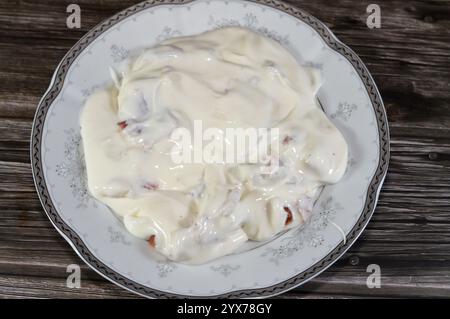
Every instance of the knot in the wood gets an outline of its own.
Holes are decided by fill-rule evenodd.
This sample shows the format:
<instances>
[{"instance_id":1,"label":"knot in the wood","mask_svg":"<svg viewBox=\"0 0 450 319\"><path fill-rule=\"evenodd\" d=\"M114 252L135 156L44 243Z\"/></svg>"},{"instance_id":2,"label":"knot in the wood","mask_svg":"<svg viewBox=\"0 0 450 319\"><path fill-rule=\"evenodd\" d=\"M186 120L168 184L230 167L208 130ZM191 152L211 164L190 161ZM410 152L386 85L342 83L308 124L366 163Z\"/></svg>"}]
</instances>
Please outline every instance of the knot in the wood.
<instances>
[{"instance_id":1,"label":"knot in the wood","mask_svg":"<svg viewBox=\"0 0 450 319\"><path fill-rule=\"evenodd\" d=\"M354 266L358 265L359 263L359 257L354 255L349 258L349 263Z\"/></svg>"},{"instance_id":2,"label":"knot in the wood","mask_svg":"<svg viewBox=\"0 0 450 319\"><path fill-rule=\"evenodd\" d=\"M437 160L438 158L438 153L434 152L430 152L428 155L429 159L432 160Z\"/></svg>"},{"instance_id":3,"label":"knot in the wood","mask_svg":"<svg viewBox=\"0 0 450 319\"><path fill-rule=\"evenodd\" d=\"M428 23L433 23L435 21L433 17L431 15L427 15L424 17L424 21Z\"/></svg>"}]
</instances>

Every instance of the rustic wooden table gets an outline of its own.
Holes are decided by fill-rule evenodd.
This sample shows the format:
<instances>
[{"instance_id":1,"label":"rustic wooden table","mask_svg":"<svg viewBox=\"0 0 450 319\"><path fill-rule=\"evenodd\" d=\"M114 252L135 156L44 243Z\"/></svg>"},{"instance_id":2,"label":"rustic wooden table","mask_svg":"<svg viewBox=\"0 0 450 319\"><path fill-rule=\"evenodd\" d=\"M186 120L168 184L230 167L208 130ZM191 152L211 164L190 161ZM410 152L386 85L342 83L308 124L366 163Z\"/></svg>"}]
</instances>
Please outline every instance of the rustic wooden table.
<instances>
[{"instance_id":1,"label":"rustic wooden table","mask_svg":"<svg viewBox=\"0 0 450 319\"><path fill-rule=\"evenodd\" d=\"M341 260L324 273L305 285L281 296L287 298L382 297L450 297L450 7L450 1L405 1L401 0L327 1L291 0L290 2L308 11L327 24L336 35L359 55L372 73L384 99L387 110L391 135L391 164L374 217L360 239ZM34 188L31 172L29 154L30 129L37 104L47 87L54 69L67 50L96 23L137 2L130 0L1 0L0 6L0 297L110 298L111 297L136 297L102 278L84 264L52 226L43 212ZM69 30L66 26L66 6L72 2L81 5L82 28ZM374 1L381 6L381 29L369 29L366 25L366 7ZM82 271L82 288L66 288L66 267L70 264L80 264ZM369 289L366 285L368 264L378 264L381 268L381 288Z\"/></svg>"}]
</instances>

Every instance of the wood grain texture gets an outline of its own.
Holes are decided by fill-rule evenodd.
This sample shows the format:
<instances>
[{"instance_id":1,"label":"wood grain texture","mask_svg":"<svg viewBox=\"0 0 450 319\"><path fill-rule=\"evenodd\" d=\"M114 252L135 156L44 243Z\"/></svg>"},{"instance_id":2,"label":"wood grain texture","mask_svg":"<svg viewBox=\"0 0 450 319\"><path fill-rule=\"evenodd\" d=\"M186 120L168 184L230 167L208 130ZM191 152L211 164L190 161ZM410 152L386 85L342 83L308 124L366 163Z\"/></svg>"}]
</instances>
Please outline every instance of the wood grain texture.
<instances>
[{"instance_id":1,"label":"wood grain texture","mask_svg":"<svg viewBox=\"0 0 450 319\"><path fill-rule=\"evenodd\" d=\"M288 2L304 9L326 23L337 36L360 56L372 74L379 88L387 109L391 135L391 164L374 217L361 237L345 256L327 271L310 282L281 296L285 298L405 297L450 297L450 1L426 1L376 0L382 11L382 29L369 29L366 25L366 6L375 1L325 1L289 0ZM29 158L29 142L32 121L38 101L47 88L54 69L65 53L79 38L100 21L137 2L128 0L2 0L0 6L0 298L127 298L135 296L108 282L84 265L69 246L53 228L44 214L34 189ZM77 30L66 29L66 6L71 3L78 3L82 10L82 28ZM82 286L79 290L66 288L66 266L74 263L82 266ZM366 285L366 269L369 264L380 264L382 275L382 288L369 290Z\"/></svg>"}]
</instances>

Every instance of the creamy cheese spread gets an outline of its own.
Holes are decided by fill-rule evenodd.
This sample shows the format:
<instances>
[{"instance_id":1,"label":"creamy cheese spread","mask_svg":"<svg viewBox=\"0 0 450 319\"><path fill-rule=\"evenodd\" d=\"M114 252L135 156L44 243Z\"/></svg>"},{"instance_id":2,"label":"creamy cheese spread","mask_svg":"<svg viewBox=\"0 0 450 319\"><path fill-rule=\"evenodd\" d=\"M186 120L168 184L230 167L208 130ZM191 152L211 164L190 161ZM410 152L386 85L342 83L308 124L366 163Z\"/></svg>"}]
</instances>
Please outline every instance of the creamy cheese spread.
<instances>
[{"instance_id":1,"label":"creamy cheese spread","mask_svg":"<svg viewBox=\"0 0 450 319\"><path fill-rule=\"evenodd\" d=\"M300 65L289 52L274 40L244 28L228 27L193 36L172 38L144 51L123 75L116 87L95 92L87 101L81 116L81 128L87 172L89 190L94 197L111 208L123 221L125 226L133 235L149 241L151 248L173 261L195 264L202 263L234 252L246 242L267 240L284 230L303 224L311 213L314 200L323 185L338 182L344 174L347 161L347 145L343 137L318 106L315 95L320 85L320 76L315 70ZM203 129L212 128L224 131L228 128L276 128L280 131L277 137L279 168L270 174L260 172L262 163L174 163L173 150L177 143L171 134L179 127L192 131L194 121L201 121Z\"/></svg>"}]
</instances>

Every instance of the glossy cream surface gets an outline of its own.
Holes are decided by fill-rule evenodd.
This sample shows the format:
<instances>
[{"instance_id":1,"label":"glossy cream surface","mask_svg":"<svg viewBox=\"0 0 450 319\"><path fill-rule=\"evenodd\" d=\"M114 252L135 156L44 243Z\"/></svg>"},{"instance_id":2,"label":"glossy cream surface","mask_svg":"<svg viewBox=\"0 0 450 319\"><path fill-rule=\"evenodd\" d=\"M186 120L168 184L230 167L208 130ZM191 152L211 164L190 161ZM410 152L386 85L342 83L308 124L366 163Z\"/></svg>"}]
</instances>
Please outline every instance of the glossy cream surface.
<instances>
[{"instance_id":1,"label":"glossy cream surface","mask_svg":"<svg viewBox=\"0 0 450 319\"><path fill-rule=\"evenodd\" d=\"M116 87L94 93L87 101L81 116L81 130L85 155L89 189L93 196L108 206L123 219L125 227L134 235L150 242L150 247L173 261L198 264L232 253L249 240L258 241L268 240L283 230L303 224L311 213L314 200L323 184L337 183L345 172L347 160L347 145L343 137L318 106L315 95L320 85L320 77L315 70L301 66L286 49L273 40L243 28L229 27L193 36L169 39L143 52L119 80ZM280 168L270 175L260 173L263 163L177 163L173 161L174 140L171 133L182 126L192 132L195 120L201 120L204 128L216 128L224 131L228 128L278 128L280 133L277 142Z\"/></svg>"}]
</instances>

